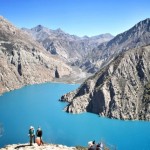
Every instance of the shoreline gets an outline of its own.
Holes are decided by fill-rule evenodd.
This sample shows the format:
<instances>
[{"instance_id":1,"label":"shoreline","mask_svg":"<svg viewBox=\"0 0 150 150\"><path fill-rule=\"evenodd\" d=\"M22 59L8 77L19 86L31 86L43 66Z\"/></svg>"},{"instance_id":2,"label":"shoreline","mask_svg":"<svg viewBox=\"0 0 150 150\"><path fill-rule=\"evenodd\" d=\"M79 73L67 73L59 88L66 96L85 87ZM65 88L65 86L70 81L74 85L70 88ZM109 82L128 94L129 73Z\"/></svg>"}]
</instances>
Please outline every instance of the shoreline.
<instances>
[{"instance_id":1,"label":"shoreline","mask_svg":"<svg viewBox=\"0 0 150 150\"><path fill-rule=\"evenodd\" d=\"M6 91L2 93L0 93L0 96L2 96L6 93L16 90L18 90L27 86L37 85L42 84L51 83L55 83L58 84L56 83L60 84L58 83L65 84L73 84L71 85L79 84L83 84L81 83L72 83L70 82L71 83L67 82L63 81L65 82L57 81L53 80L53 81L42 82L31 84L27 84L22 86L18 88L16 88L12 90Z\"/></svg>"},{"instance_id":2,"label":"shoreline","mask_svg":"<svg viewBox=\"0 0 150 150\"><path fill-rule=\"evenodd\" d=\"M22 86L9 90L5 90L3 93L1 90L0 95L1 96L6 93L12 91L19 89L20 89L26 86L39 84L50 83L56 83L71 84L81 84L90 76L92 75L90 74L85 74L84 72L84 76L81 74L74 76L73 75L73 74L69 76L64 76L60 78L53 78L52 80L43 82L38 82L21 85Z\"/></svg>"}]
</instances>

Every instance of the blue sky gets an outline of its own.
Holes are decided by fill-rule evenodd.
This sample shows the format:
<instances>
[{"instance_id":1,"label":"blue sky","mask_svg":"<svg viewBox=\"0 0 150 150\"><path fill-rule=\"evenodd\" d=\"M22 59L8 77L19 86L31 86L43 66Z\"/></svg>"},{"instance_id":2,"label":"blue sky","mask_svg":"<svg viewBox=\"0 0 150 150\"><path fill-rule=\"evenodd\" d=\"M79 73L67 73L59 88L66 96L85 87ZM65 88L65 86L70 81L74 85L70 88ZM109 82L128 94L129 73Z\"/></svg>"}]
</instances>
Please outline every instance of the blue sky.
<instances>
[{"instance_id":1,"label":"blue sky","mask_svg":"<svg viewBox=\"0 0 150 150\"><path fill-rule=\"evenodd\" d=\"M11 22L16 26L21 28L22 27L32 28L40 24L47 27L51 29L55 29L60 28L64 31L70 34L74 34L80 36L85 36L83 35L92 36L105 33L110 33L116 35L123 32L127 30L133 26L140 21L150 17L150 0L0 0L0 14Z\"/></svg>"}]
</instances>

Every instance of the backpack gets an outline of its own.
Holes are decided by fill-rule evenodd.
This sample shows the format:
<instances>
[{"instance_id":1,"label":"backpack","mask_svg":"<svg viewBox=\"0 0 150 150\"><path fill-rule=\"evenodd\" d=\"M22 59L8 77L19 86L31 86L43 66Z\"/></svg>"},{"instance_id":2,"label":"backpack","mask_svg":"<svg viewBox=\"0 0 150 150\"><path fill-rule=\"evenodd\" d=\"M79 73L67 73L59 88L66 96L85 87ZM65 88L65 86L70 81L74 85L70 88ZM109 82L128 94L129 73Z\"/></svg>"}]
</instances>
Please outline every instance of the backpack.
<instances>
[{"instance_id":1,"label":"backpack","mask_svg":"<svg viewBox=\"0 0 150 150\"><path fill-rule=\"evenodd\" d=\"M32 135L33 134L33 130L31 129L29 129L29 134Z\"/></svg>"},{"instance_id":2,"label":"backpack","mask_svg":"<svg viewBox=\"0 0 150 150\"><path fill-rule=\"evenodd\" d=\"M42 131L41 130L37 130L36 135L39 137L43 136L42 135Z\"/></svg>"}]
</instances>

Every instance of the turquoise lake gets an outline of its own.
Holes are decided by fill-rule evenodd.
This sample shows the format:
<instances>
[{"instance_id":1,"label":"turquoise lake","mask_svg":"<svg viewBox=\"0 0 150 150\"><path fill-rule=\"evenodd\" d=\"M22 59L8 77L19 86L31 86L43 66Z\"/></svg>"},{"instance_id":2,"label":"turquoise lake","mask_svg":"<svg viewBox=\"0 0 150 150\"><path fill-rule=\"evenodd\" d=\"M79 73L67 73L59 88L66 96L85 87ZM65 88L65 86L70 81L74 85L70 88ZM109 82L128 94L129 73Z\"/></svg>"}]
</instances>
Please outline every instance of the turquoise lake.
<instances>
[{"instance_id":1,"label":"turquoise lake","mask_svg":"<svg viewBox=\"0 0 150 150\"><path fill-rule=\"evenodd\" d=\"M88 141L95 140L97 144L101 140L105 142L110 146L113 145L119 150L150 150L150 122L140 121L124 121L112 119L103 118L91 113L74 114L70 114L63 111L63 108L68 104L58 101L62 95L79 87L79 85L75 84L49 83L43 84L28 86L22 88L18 90L11 91L0 96L0 126L3 127L3 132L0 131L0 147L3 147L4 145L16 143L29 143L28 130L31 125L35 127L36 130L39 125L43 130L43 140L48 143L63 144L69 146L77 146L75 145L87 146Z\"/></svg>"}]
</instances>

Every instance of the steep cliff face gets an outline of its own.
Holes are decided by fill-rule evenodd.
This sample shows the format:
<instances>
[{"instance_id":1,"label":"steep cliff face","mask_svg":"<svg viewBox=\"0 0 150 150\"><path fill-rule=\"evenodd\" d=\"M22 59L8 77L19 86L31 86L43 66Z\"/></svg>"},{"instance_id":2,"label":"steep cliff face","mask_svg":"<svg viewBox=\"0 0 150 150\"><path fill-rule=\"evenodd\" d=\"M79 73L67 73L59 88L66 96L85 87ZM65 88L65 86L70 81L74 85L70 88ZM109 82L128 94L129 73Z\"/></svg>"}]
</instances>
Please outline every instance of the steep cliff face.
<instances>
[{"instance_id":1,"label":"steep cliff face","mask_svg":"<svg viewBox=\"0 0 150 150\"><path fill-rule=\"evenodd\" d=\"M24 85L38 83L46 82L47 81L51 81L55 78L56 74L56 67L57 69L57 76L58 78L58 73L60 78L65 75L70 75L72 71L72 69L67 65L61 61L55 56L55 57L51 55L44 49L44 47L37 42L30 36L22 30L18 29L1 16L0 19L0 93L18 88L19 88Z\"/></svg>"},{"instance_id":2,"label":"steep cliff face","mask_svg":"<svg viewBox=\"0 0 150 150\"><path fill-rule=\"evenodd\" d=\"M101 44L96 48L94 48L92 52L87 56L85 58L82 63L82 68L86 68L89 72L95 72L108 63L115 57L120 53L127 50L132 48L136 48L150 44L150 18L148 18L138 23L130 29L120 34L119 34L111 40L107 42Z\"/></svg>"},{"instance_id":3,"label":"steep cliff face","mask_svg":"<svg viewBox=\"0 0 150 150\"><path fill-rule=\"evenodd\" d=\"M80 88L75 91L62 96L61 100L70 102L66 109L67 112L76 113L80 113L86 111L98 114L101 116L105 116L111 118L128 119L150 120L150 103L149 94L150 85L149 87L150 79L150 46L144 46L146 47L136 48L128 51L119 55L113 61L103 68L93 76L86 80L80 87Z\"/></svg>"}]
</instances>

